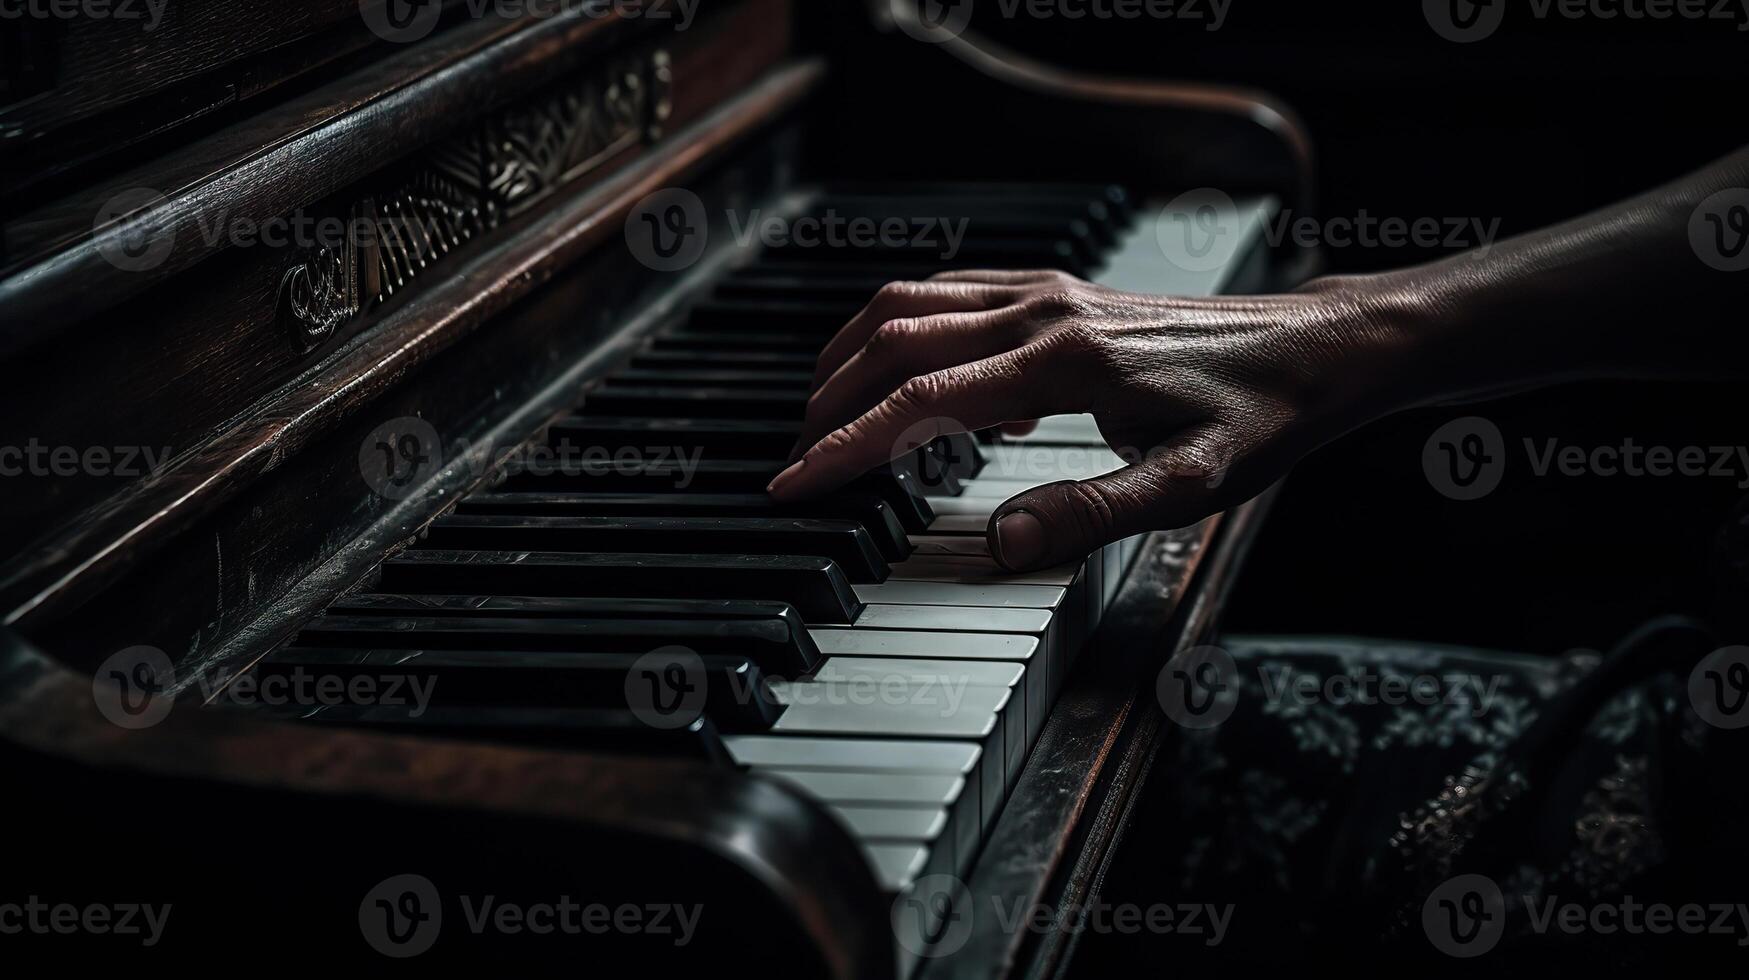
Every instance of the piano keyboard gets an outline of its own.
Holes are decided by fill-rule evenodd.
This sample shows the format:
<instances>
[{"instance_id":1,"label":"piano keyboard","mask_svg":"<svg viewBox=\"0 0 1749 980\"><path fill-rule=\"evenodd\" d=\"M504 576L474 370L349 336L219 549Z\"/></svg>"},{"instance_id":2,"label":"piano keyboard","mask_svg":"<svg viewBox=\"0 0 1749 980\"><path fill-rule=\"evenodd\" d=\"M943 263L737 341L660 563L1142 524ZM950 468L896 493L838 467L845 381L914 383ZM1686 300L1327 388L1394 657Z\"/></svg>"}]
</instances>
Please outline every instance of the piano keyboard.
<instances>
[{"instance_id":1,"label":"piano keyboard","mask_svg":"<svg viewBox=\"0 0 1749 980\"><path fill-rule=\"evenodd\" d=\"M942 185L823 190L811 207L847 217L966 216L969 234L952 262L914 249L771 249L727 276L682 322L659 334L545 435L555 452L665 446L698 468L667 458L592 467L514 466L490 488L474 494L256 667L259 672L436 677L429 710L351 705L280 710L308 721L428 731L620 752L683 756L769 775L826 804L861 843L880 886L897 898L929 874L968 875L1079 653L1135 554L1135 540L1114 544L1080 562L1019 576L1006 573L990 558L984 530L994 508L1026 488L1121 467L1090 417L1052 417L1026 437L950 437L821 501L778 506L762 493L797 435L816 353L880 285L950 267L1055 267L1132 290L1211 294L1257 242L1269 201L1244 204L1242 232L1215 243L1227 253L1214 272L1178 270L1163 262L1156 217L1111 187ZM913 962L932 926L899 938L902 962ZM662 718L663 701L691 697L690 712Z\"/></svg>"}]
</instances>

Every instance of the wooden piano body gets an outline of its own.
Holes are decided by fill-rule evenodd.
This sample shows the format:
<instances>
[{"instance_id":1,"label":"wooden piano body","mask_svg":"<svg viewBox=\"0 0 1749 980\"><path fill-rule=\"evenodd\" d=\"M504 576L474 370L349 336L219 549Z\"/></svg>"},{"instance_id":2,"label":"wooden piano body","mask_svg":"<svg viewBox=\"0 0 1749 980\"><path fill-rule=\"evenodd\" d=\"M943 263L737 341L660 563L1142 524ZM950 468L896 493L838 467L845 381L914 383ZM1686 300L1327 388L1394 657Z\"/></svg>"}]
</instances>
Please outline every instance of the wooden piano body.
<instances>
[{"instance_id":1,"label":"wooden piano body","mask_svg":"<svg viewBox=\"0 0 1749 980\"><path fill-rule=\"evenodd\" d=\"M568 895L623 904L703 902L699 941L683 948L639 934L544 946L445 930L444 960L716 967L737 957L799 975L892 976L898 968L888 906L857 846L823 807L776 782L728 766L291 724L201 707L203 695L250 666L474 488L745 254L726 228L698 264L671 274L641 266L624 245L627 214L653 191L685 186L715 215L776 206L797 187L833 181L1069 181L1124 185L1153 198L1208 185L1304 205L1310 152L1292 117L1260 95L1210 87L1098 79L1052 69L964 34L929 45L894 29L885 6L732 0L704 4L691 27L575 7L552 17L472 19L451 3L438 30L412 44L381 41L351 3L188 4L121 54L113 24L54 25L10 75L0 119L11 181L0 264L0 340L8 366L3 444L42 447L43 472L0 480L5 526L0 748L17 795L8 879L33 892L173 903L178 914L157 954L188 962L235 954L287 965L379 961L359 934L360 898L388 876L417 872L460 894ZM1149 536L1057 701L966 883L977 901L1072 903L1093 895L1160 734L1151 678L1167 655L1208 635L1261 504L1189 528ZM1072 936L1005 930L985 915L952 953L905 966L928 976L1043 975L1067 962ZM168 718L135 731L109 722L94 702L92 673L120 649L166 650L182 683ZM360 446L384 422L409 416L444 434L443 463L415 493L374 494L360 478ZM237 240L231 229L399 216L416 219L422 235L383 246ZM1257 252L1232 288L1270 288L1290 278L1288 257ZM112 458L55 472L55 447L107 447ZM78 952L121 960L140 951L112 936Z\"/></svg>"}]
</instances>

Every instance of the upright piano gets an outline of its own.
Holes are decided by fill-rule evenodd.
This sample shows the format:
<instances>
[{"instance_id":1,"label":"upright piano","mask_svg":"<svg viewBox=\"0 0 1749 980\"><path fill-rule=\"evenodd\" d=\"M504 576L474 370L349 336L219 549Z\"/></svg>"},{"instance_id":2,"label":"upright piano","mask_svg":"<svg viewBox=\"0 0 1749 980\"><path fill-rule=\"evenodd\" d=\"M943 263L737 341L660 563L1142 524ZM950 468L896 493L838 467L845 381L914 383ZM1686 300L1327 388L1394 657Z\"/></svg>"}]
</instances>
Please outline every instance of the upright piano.
<instances>
[{"instance_id":1,"label":"upright piano","mask_svg":"<svg viewBox=\"0 0 1749 980\"><path fill-rule=\"evenodd\" d=\"M1304 264L1267 241L1278 208L1309 208L1310 148L1293 115L1266 95L1218 86L1098 77L1050 66L907 4L739 0L535 5L396 0L185 0L150 31L123 20L27 21L12 36L0 107L6 185L0 259L5 564L0 570L0 750L14 794L5 899L171 905L155 944L115 932L33 938L75 958L267 967L497 965L875 977L1046 976L1071 962L1072 932L1019 926L1007 913L1093 900L1163 731L1154 680L1166 658L1208 637L1263 504L1113 545L1062 568L1008 575L991 560L984 532L993 508L1023 489L1121 466L1089 417L1048 418L1029 436L954 433L814 503L777 506L762 493L795 441L816 354L881 287L949 268L1052 268L1131 290L1192 295L1282 288Z\"/></svg>"}]
</instances>

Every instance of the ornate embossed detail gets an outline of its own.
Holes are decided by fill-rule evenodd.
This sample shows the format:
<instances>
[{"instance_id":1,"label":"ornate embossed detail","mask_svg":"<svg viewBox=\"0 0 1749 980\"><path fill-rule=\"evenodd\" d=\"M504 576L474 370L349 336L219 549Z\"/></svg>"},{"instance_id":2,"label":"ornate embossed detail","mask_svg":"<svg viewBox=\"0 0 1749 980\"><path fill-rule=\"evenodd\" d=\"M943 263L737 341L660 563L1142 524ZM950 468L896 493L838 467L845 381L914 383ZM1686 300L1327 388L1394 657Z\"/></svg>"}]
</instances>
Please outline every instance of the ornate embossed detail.
<instances>
[{"instance_id":1,"label":"ornate embossed detail","mask_svg":"<svg viewBox=\"0 0 1749 980\"><path fill-rule=\"evenodd\" d=\"M286 269L281 277L278 290L279 320L296 352L305 353L321 345L339 325L360 312L364 296L359 279L361 242L350 231L334 243L319 245L305 250L301 259ZM357 219L368 214L369 202L368 198L354 207L348 229L360 227Z\"/></svg>"},{"instance_id":2,"label":"ornate embossed detail","mask_svg":"<svg viewBox=\"0 0 1749 980\"><path fill-rule=\"evenodd\" d=\"M279 315L300 354L317 348L343 324L400 291L449 252L527 208L559 186L586 174L620 153L659 136L671 112L672 65L667 52L658 50L647 56L622 58L564 79L478 121L385 174L366 182L369 189L349 195L344 209L353 215L345 244L304 248L285 268L279 290Z\"/></svg>"}]
</instances>

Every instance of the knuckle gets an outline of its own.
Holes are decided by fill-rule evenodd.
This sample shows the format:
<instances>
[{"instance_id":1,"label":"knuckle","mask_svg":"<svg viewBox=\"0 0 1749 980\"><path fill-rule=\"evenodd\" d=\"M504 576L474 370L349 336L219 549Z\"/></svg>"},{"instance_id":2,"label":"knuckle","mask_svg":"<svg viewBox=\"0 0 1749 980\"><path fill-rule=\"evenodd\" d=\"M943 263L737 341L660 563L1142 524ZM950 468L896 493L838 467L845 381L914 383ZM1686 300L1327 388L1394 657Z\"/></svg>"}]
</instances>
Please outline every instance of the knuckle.
<instances>
[{"instance_id":1,"label":"knuckle","mask_svg":"<svg viewBox=\"0 0 1749 980\"><path fill-rule=\"evenodd\" d=\"M912 377L897 388L887 402L889 410L903 417L918 414L939 399L948 387L948 381L941 373Z\"/></svg>"},{"instance_id":2,"label":"knuckle","mask_svg":"<svg viewBox=\"0 0 1749 980\"><path fill-rule=\"evenodd\" d=\"M856 432L854 424L833 430L821 439L809 455L835 454L843 451L850 447L855 440Z\"/></svg>"},{"instance_id":3,"label":"knuckle","mask_svg":"<svg viewBox=\"0 0 1749 980\"><path fill-rule=\"evenodd\" d=\"M908 281L894 281L881 286L875 296L875 301L884 304L892 304L896 302L902 302L921 294L923 287L920 283Z\"/></svg>"},{"instance_id":4,"label":"knuckle","mask_svg":"<svg viewBox=\"0 0 1749 980\"><path fill-rule=\"evenodd\" d=\"M864 348L864 352L870 357L881 358L890 356L906 342L915 332L915 322L904 319L896 319L885 322L871 334Z\"/></svg>"},{"instance_id":5,"label":"knuckle","mask_svg":"<svg viewBox=\"0 0 1749 980\"><path fill-rule=\"evenodd\" d=\"M1096 484L1084 482L1070 482L1065 497L1066 504L1075 521L1090 535L1101 539L1113 531L1115 523L1115 510L1105 491Z\"/></svg>"},{"instance_id":6,"label":"knuckle","mask_svg":"<svg viewBox=\"0 0 1749 980\"><path fill-rule=\"evenodd\" d=\"M1032 316L1042 319L1057 319L1070 315L1079 309L1080 302L1071 289L1064 288L1053 288L1031 294L1022 305Z\"/></svg>"}]
</instances>

